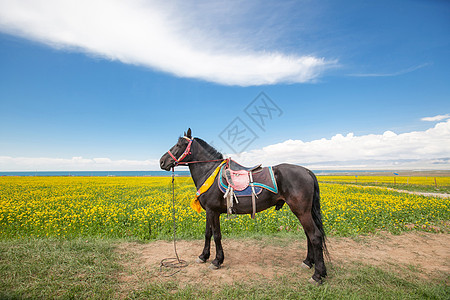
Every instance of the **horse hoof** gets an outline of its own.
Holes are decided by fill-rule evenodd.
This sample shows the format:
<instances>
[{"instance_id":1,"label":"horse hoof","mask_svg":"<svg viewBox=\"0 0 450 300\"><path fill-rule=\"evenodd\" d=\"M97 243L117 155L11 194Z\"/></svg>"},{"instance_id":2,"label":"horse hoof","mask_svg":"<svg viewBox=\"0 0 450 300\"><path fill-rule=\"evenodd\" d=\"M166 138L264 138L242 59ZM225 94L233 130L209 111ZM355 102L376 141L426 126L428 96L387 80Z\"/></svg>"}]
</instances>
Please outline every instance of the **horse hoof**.
<instances>
[{"instance_id":1,"label":"horse hoof","mask_svg":"<svg viewBox=\"0 0 450 300\"><path fill-rule=\"evenodd\" d=\"M322 284L322 283L321 279L320 281L316 281L315 279L311 277L308 281L310 283L316 286L318 286Z\"/></svg>"},{"instance_id":2,"label":"horse hoof","mask_svg":"<svg viewBox=\"0 0 450 300\"><path fill-rule=\"evenodd\" d=\"M217 270L221 267L219 266L217 266L211 263L209 267L211 270Z\"/></svg>"},{"instance_id":3,"label":"horse hoof","mask_svg":"<svg viewBox=\"0 0 450 300\"><path fill-rule=\"evenodd\" d=\"M199 258L198 258L194 261L198 264L201 264L206 263L206 259L205 261Z\"/></svg>"},{"instance_id":4,"label":"horse hoof","mask_svg":"<svg viewBox=\"0 0 450 300\"><path fill-rule=\"evenodd\" d=\"M301 268L305 269L309 269L308 270L312 268L306 264L303 262L302 261Z\"/></svg>"}]
</instances>

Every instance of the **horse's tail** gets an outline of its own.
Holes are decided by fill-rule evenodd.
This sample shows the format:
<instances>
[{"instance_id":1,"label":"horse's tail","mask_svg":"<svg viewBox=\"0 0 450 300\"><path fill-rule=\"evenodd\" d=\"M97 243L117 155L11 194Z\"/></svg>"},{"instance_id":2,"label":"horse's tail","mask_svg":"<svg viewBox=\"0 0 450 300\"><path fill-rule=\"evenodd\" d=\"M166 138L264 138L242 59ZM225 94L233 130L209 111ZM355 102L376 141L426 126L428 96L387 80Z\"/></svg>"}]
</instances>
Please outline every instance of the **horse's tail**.
<instances>
[{"instance_id":1,"label":"horse's tail","mask_svg":"<svg viewBox=\"0 0 450 300\"><path fill-rule=\"evenodd\" d=\"M310 174L313 179L314 183L314 192L311 211L313 220L315 224L319 230L321 234L322 244L324 253L327 258L330 259L326 244L326 235L323 226L321 211L320 204L320 191L318 181L314 173L310 171L309 172Z\"/></svg>"}]
</instances>

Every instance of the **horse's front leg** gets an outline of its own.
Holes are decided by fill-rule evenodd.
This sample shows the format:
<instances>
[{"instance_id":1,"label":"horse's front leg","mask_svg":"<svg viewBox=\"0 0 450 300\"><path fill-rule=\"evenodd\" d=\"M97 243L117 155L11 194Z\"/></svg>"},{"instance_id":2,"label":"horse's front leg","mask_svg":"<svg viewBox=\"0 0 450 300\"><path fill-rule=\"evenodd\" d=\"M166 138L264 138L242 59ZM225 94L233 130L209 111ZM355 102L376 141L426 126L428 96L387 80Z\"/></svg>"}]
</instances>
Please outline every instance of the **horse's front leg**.
<instances>
[{"instance_id":1,"label":"horse's front leg","mask_svg":"<svg viewBox=\"0 0 450 300\"><path fill-rule=\"evenodd\" d=\"M207 218L209 221L211 225L212 232L214 237L214 241L216 246L216 257L211 263L211 264L210 268L215 269L219 269L222 264L224 260L224 254L221 242L222 235L221 237L220 220L220 213L212 211L207 211Z\"/></svg>"},{"instance_id":2,"label":"horse's front leg","mask_svg":"<svg viewBox=\"0 0 450 300\"><path fill-rule=\"evenodd\" d=\"M212 234L212 230L211 225L209 221L209 219L207 216L206 221L205 238L205 242L204 247L202 253L198 258L196 261L199 263L204 263L209 259L210 255L210 243Z\"/></svg>"}]
</instances>

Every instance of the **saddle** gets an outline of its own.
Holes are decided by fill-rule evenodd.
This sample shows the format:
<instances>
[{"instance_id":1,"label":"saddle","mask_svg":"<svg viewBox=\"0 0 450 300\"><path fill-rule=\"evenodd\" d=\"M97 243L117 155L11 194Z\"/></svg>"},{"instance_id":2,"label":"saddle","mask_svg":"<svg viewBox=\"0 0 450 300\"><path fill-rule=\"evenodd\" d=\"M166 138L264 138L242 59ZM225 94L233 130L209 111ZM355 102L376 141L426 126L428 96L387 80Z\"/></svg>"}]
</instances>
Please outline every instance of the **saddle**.
<instances>
[{"instance_id":1,"label":"saddle","mask_svg":"<svg viewBox=\"0 0 450 300\"><path fill-rule=\"evenodd\" d=\"M245 167L230 159L228 159L226 164L221 167L219 179L218 181L220 190L224 192L224 196L227 200L227 211L228 215L233 214L233 202L239 203L238 197L252 196L252 218L254 218L256 213L256 201L257 195L261 193L263 188L268 190L274 193L278 193L278 189L274 177L272 167L267 167L263 168L260 164L253 167ZM223 178L226 182L225 185Z\"/></svg>"},{"instance_id":2,"label":"saddle","mask_svg":"<svg viewBox=\"0 0 450 300\"><path fill-rule=\"evenodd\" d=\"M235 161L231 159L229 159L228 162L228 166L230 170L235 171L242 171L253 172L262 169L261 164L251 167L246 167L241 165Z\"/></svg>"}]
</instances>

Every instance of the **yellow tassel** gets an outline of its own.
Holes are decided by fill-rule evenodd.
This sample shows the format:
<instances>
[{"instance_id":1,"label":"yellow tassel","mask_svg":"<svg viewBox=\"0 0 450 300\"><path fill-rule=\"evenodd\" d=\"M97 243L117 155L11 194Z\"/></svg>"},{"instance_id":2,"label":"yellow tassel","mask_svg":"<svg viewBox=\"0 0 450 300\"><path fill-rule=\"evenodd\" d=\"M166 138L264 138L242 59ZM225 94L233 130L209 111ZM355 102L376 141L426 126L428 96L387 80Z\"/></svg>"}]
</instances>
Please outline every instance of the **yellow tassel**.
<instances>
[{"instance_id":1,"label":"yellow tassel","mask_svg":"<svg viewBox=\"0 0 450 300\"><path fill-rule=\"evenodd\" d=\"M227 160L224 160L215 170L210 176L203 184L197 192L195 198L191 201L190 205L193 210L199 213L203 210L199 202L198 197L209 189L214 182L215 179L221 167Z\"/></svg>"},{"instance_id":2,"label":"yellow tassel","mask_svg":"<svg viewBox=\"0 0 450 300\"><path fill-rule=\"evenodd\" d=\"M202 209L202 208L198 199L198 197L196 197L191 201L190 205L192 209L198 213L201 213Z\"/></svg>"}]
</instances>

